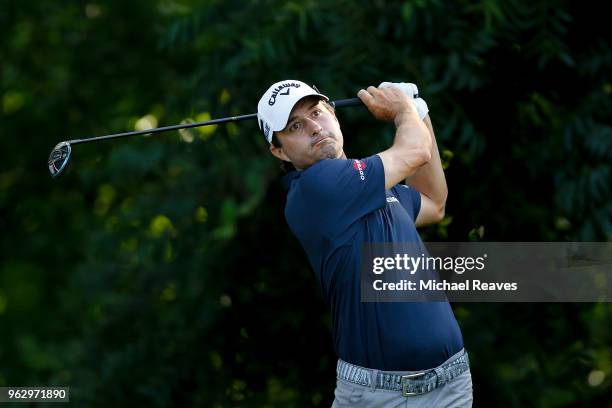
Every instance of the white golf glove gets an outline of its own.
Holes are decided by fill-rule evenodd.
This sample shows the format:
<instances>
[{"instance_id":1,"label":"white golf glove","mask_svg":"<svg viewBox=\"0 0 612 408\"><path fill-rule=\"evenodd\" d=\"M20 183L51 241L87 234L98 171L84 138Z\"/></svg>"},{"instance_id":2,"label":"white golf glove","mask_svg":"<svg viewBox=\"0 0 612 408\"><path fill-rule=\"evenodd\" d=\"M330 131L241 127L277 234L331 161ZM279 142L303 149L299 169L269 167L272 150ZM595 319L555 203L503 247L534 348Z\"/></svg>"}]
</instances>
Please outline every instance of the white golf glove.
<instances>
[{"instance_id":1,"label":"white golf glove","mask_svg":"<svg viewBox=\"0 0 612 408\"><path fill-rule=\"evenodd\" d=\"M428 112L428 107L426 103L423 99L417 96L415 99L415 95L418 95L418 89L416 85L412 83L400 83L382 82L379 86L379 88L383 88L387 87L394 86L398 88L404 92L414 103L420 118L424 119Z\"/></svg>"}]
</instances>

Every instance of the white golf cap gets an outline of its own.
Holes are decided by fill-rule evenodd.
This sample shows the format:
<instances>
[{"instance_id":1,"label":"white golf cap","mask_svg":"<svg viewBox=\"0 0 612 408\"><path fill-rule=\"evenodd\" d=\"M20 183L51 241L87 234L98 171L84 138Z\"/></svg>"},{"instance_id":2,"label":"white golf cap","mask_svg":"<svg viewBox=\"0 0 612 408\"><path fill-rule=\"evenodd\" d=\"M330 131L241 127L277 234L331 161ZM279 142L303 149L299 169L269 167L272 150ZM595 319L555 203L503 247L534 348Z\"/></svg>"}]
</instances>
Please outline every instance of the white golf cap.
<instances>
[{"instance_id":1,"label":"white golf cap","mask_svg":"<svg viewBox=\"0 0 612 408\"><path fill-rule=\"evenodd\" d=\"M320 93L314 88L298 80L284 80L271 85L262 96L258 104L257 116L260 129L262 130L268 142L271 143L273 132L282 131L285 127L292 109L298 101L305 97L314 95L319 96L324 100L329 101L328 97Z\"/></svg>"}]
</instances>

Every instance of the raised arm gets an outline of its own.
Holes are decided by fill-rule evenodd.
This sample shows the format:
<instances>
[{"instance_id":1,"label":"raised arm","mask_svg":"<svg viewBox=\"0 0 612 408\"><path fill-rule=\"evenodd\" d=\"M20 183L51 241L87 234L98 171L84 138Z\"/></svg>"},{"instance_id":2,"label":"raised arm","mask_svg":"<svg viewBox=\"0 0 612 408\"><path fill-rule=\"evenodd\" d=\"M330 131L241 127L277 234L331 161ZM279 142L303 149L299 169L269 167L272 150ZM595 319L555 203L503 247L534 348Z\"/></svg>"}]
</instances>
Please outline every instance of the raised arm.
<instances>
[{"instance_id":1,"label":"raised arm","mask_svg":"<svg viewBox=\"0 0 612 408\"><path fill-rule=\"evenodd\" d=\"M431 152L431 159L414 173L406 179L406 183L414 188L421 193L421 208L415 223L417 227L438 222L444 217L445 211L445 207L448 194L447 184L442 166L433 128L429 115L425 115L424 121L430 133L432 141Z\"/></svg>"},{"instance_id":2,"label":"raised arm","mask_svg":"<svg viewBox=\"0 0 612 408\"><path fill-rule=\"evenodd\" d=\"M413 102L406 94L396 87L376 88L371 86L364 90L360 90L357 95L362 100L373 116L380 120L394 122L396 127L396 132L393 144L390 148L378 154L383 163L385 176L385 189L389 189L414 174L431 159L432 145L431 135L426 126L419 117Z\"/></svg>"}]
</instances>

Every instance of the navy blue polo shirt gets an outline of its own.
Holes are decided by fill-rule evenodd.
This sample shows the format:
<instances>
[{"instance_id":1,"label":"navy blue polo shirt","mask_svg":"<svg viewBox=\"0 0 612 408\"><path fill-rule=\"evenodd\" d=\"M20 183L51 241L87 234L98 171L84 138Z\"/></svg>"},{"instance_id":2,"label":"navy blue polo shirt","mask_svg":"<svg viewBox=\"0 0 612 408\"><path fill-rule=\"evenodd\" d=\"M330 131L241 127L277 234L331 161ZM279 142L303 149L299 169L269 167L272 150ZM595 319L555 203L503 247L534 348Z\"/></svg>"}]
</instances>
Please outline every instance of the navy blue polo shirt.
<instances>
[{"instance_id":1,"label":"navy blue polo shirt","mask_svg":"<svg viewBox=\"0 0 612 408\"><path fill-rule=\"evenodd\" d=\"M290 173L282 180L288 191L285 216L291 229L302 245L313 269L325 300L331 307L333 340L336 353L342 360L361 366L383 370L420 370L438 366L463 348L461 332L448 302L361 302L360 279L361 245L365 242L421 242L414 223L420 209L420 193L409 186L399 184L386 191L383 163L378 154L362 160L325 159L304 170Z\"/></svg>"}]
</instances>

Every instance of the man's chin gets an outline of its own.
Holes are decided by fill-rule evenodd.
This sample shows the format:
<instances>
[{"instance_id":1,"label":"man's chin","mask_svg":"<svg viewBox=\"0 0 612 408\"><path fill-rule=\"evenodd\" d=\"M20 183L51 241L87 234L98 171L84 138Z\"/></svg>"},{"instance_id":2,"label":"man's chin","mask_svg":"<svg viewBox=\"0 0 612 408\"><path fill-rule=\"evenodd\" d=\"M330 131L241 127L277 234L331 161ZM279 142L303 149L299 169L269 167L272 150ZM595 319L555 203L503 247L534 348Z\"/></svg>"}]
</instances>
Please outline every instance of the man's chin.
<instances>
[{"instance_id":1,"label":"man's chin","mask_svg":"<svg viewBox=\"0 0 612 408\"><path fill-rule=\"evenodd\" d=\"M318 155L319 159L319 160L328 159L333 159L338 157L338 152L336 148L335 143L329 143L321 148Z\"/></svg>"}]
</instances>

